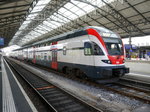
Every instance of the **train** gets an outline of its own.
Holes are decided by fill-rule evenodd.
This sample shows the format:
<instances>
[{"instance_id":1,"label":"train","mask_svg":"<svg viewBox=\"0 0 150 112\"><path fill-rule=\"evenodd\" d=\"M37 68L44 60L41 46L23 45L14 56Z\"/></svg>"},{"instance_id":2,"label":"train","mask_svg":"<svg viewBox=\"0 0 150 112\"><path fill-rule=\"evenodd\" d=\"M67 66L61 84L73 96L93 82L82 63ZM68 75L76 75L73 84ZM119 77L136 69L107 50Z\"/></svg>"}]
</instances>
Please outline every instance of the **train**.
<instances>
[{"instance_id":1,"label":"train","mask_svg":"<svg viewBox=\"0 0 150 112\"><path fill-rule=\"evenodd\" d=\"M32 63L48 67L55 70L65 73L65 74L74 75L78 77L96 79L104 79L119 78L123 76L127 73L129 73L129 68L125 67L124 63L125 57L125 51L123 43L120 36L116 33L110 30L103 27L93 26L90 26L82 28L72 31L52 37L50 37L46 39L24 47L18 49L13 51L10 55L11 57L19 59L19 60L28 61L32 62Z\"/></svg>"}]
</instances>

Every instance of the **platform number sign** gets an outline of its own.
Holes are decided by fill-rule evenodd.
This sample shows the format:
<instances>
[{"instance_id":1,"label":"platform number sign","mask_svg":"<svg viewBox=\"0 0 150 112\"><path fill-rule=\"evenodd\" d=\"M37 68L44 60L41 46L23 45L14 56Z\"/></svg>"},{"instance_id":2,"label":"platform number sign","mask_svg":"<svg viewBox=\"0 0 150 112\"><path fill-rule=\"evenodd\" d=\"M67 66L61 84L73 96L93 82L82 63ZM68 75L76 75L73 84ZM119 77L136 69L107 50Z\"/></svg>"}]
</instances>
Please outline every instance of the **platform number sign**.
<instances>
[{"instance_id":1,"label":"platform number sign","mask_svg":"<svg viewBox=\"0 0 150 112\"><path fill-rule=\"evenodd\" d=\"M4 38L0 37L0 45L4 45Z\"/></svg>"}]
</instances>

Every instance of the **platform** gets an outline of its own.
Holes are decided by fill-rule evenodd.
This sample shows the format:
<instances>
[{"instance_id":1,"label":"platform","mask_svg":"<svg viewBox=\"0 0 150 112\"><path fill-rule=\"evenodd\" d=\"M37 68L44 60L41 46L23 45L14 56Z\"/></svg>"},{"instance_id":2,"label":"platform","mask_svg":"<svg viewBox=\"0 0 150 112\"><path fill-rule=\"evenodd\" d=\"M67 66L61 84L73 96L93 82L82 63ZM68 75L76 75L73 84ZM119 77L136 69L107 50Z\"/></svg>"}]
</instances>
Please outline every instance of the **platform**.
<instances>
[{"instance_id":1,"label":"platform","mask_svg":"<svg viewBox=\"0 0 150 112\"><path fill-rule=\"evenodd\" d=\"M149 71L150 67L150 61L146 61L134 60L129 60L125 62L125 65L130 68L130 73L134 74L132 73L137 74L141 74L146 76L150 76L150 69Z\"/></svg>"},{"instance_id":2,"label":"platform","mask_svg":"<svg viewBox=\"0 0 150 112\"><path fill-rule=\"evenodd\" d=\"M33 104L30 100L29 98L20 84L13 73L8 65L4 59L2 57L1 62L1 69L2 69L0 73L0 101L3 103L0 103L0 111L3 112L34 112L32 111L36 112L37 111Z\"/></svg>"}]
</instances>

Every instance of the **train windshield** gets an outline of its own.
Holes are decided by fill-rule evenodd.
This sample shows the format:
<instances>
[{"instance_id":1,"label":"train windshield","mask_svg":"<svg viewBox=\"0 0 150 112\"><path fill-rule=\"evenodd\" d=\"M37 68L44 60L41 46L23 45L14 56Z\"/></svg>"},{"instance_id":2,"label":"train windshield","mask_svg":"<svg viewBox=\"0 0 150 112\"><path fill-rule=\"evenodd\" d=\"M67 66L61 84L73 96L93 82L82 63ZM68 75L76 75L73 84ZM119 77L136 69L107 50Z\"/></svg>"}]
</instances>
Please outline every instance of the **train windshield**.
<instances>
[{"instance_id":1,"label":"train windshield","mask_svg":"<svg viewBox=\"0 0 150 112\"><path fill-rule=\"evenodd\" d=\"M103 39L105 43L106 47L108 51L109 55L123 55L123 49L122 42L120 38L115 38L103 37Z\"/></svg>"}]
</instances>

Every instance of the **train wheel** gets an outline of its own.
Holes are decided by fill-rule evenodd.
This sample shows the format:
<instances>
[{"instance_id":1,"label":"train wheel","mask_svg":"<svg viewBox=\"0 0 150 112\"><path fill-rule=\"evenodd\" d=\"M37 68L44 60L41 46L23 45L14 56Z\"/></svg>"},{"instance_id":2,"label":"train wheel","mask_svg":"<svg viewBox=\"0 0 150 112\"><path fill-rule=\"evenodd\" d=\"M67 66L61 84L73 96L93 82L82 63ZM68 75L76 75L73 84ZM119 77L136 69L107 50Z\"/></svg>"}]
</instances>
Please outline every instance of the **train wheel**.
<instances>
[{"instance_id":1,"label":"train wheel","mask_svg":"<svg viewBox=\"0 0 150 112\"><path fill-rule=\"evenodd\" d=\"M68 75L69 73L69 68L68 67L64 67L63 69L63 73Z\"/></svg>"},{"instance_id":2,"label":"train wheel","mask_svg":"<svg viewBox=\"0 0 150 112\"><path fill-rule=\"evenodd\" d=\"M76 76L79 77L80 77L80 70L78 68L75 73Z\"/></svg>"},{"instance_id":3,"label":"train wheel","mask_svg":"<svg viewBox=\"0 0 150 112\"><path fill-rule=\"evenodd\" d=\"M83 79L87 79L87 78L86 74L81 71L82 70L77 69L76 72L76 76L79 78Z\"/></svg>"},{"instance_id":4,"label":"train wheel","mask_svg":"<svg viewBox=\"0 0 150 112\"><path fill-rule=\"evenodd\" d=\"M71 75L74 76L76 76L76 69L72 69L71 71Z\"/></svg>"},{"instance_id":5,"label":"train wheel","mask_svg":"<svg viewBox=\"0 0 150 112\"><path fill-rule=\"evenodd\" d=\"M69 75L70 73L70 71L68 67L66 69L66 74Z\"/></svg>"}]
</instances>

